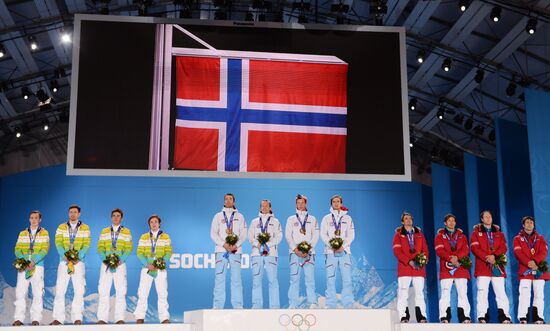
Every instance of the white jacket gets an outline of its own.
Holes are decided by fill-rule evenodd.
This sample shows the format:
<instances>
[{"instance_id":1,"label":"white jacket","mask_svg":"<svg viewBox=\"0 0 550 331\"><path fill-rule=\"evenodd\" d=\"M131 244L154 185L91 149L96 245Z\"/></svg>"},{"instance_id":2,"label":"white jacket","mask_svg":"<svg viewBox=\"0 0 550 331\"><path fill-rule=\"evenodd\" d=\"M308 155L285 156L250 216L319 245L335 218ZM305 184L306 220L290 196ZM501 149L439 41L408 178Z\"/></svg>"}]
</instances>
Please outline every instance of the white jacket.
<instances>
[{"instance_id":1,"label":"white jacket","mask_svg":"<svg viewBox=\"0 0 550 331\"><path fill-rule=\"evenodd\" d=\"M285 230L285 234L286 240L289 246L289 253L293 253L295 249L300 242L305 241L309 243L312 247L310 253L315 255L315 247L318 241L319 237L319 227L316 219L313 215L308 215L308 211L301 211L297 210L295 215L288 217L286 224ZM305 227L306 232L305 235L300 232L301 226L300 221L303 222L304 222L306 215L308 216ZM297 213L301 220L299 221L296 216Z\"/></svg>"},{"instance_id":2,"label":"white jacket","mask_svg":"<svg viewBox=\"0 0 550 331\"><path fill-rule=\"evenodd\" d=\"M278 219L272 214L261 214L260 212L259 217L252 220L248 232L248 238L252 246L252 251L251 256L261 256L258 246L259 242L258 243L257 237L261 232L259 218L262 217L262 222L264 227L269 217L271 217L267 226L267 233L269 233L271 237L267 244L269 248L269 256L278 256L278 247L283 237L281 225Z\"/></svg>"},{"instance_id":3,"label":"white jacket","mask_svg":"<svg viewBox=\"0 0 550 331\"><path fill-rule=\"evenodd\" d=\"M333 254L334 250L330 247L329 242L333 237L339 237L343 239L343 246L345 250L348 254L351 254L350 246L353 241L355 236L355 232L353 222L351 217L347 215L347 211L337 211L330 208L330 214L327 215L322 219L320 233L321 238L325 244L324 254ZM337 224L341 217L341 222L340 235L338 236L335 235L335 227L333 221L332 215L334 215Z\"/></svg>"},{"instance_id":4,"label":"white jacket","mask_svg":"<svg viewBox=\"0 0 550 331\"><path fill-rule=\"evenodd\" d=\"M223 246L225 243L225 239L227 235L227 227L223 213L224 211L229 222L230 218L234 211L233 222L233 233L238 236L238 241L236 245L238 247L237 254L242 253L242 245L246 239L247 232L245 219L236 209L226 208L224 207L221 212L217 213L212 220L210 235L216 246L214 251L217 253L225 253L226 251Z\"/></svg>"}]
</instances>

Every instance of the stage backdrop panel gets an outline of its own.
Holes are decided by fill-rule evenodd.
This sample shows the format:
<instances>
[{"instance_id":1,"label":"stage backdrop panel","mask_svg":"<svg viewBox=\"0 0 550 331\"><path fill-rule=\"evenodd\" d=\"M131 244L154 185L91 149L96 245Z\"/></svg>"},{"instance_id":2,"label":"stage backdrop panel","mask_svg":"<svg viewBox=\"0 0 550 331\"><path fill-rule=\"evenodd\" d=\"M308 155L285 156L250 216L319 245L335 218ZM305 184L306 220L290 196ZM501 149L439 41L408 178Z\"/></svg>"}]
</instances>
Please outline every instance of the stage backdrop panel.
<instances>
[{"instance_id":1,"label":"stage backdrop panel","mask_svg":"<svg viewBox=\"0 0 550 331\"><path fill-rule=\"evenodd\" d=\"M275 215L284 225L288 216L295 213L295 197L298 192L309 197L308 211L319 220L329 212L329 199L334 194L341 194L356 227L356 238L352 246L354 295L357 306L376 308L394 307L397 287L396 276L396 264L391 245L395 228L400 226L400 216L403 210L413 212L417 226L427 228L432 219L431 188L416 183L339 181L165 178L141 177L112 177L66 176L62 165L2 178L0 188L0 218L4 229L0 235L0 250L5 253L0 257L0 323L7 324L12 322L16 273L11 264L14 260L13 251L18 232L28 226L28 212L38 208L43 214L43 226L50 232L52 241L57 225L67 220L67 207L75 202L82 207L81 219L90 225L92 234L92 247L86 259L87 284L85 297L86 305L85 322L96 321L97 289L100 261L96 251L99 231L110 224L110 211L117 206L125 211L123 224L131 230L135 241L139 235L148 231L147 217L156 212L162 219L162 229L172 236L174 252L168 272L170 313L175 321L181 321L183 311L211 308L214 276L213 244L208 236L213 215L221 209L225 192L233 192L236 196L236 206L244 215L248 223L258 215L260 199L271 199ZM45 321L50 322L58 258L57 252L52 248L45 261L46 265ZM135 255L136 242L134 242L134 253L128 258L128 320L133 320L131 313L135 307L140 265ZM289 280L288 247L284 239L280 249L279 270L281 306L288 307L287 295ZM316 290L319 302L324 303L325 279L323 248L320 243L316 248L318 256L316 267ZM251 273L248 256L244 256L244 269L242 269L245 307L251 307ZM149 298L148 321L156 321L156 295L153 289ZM244 244L244 252L249 253L251 249L249 242ZM436 276L430 273L428 280L433 283ZM428 244L433 245L433 238L428 237ZM267 296L267 280L263 292Z\"/></svg>"},{"instance_id":2,"label":"stage backdrop panel","mask_svg":"<svg viewBox=\"0 0 550 331\"><path fill-rule=\"evenodd\" d=\"M537 231L543 235L548 241L550 238L550 137L547 130L550 126L550 94L544 92L528 89L525 91L526 97L526 103L528 132L529 152L533 198L534 217L536 218ZM545 305L545 312L546 320L549 321L550 311L550 305ZM550 286L546 285L545 292L546 298L550 298Z\"/></svg>"},{"instance_id":3,"label":"stage backdrop panel","mask_svg":"<svg viewBox=\"0 0 550 331\"><path fill-rule=\"evenodd\" d=\"M382 180L410 180L410 159L405 50L405 31L403 27L337 26L253 22L242 25L231 22L89 15L75 15L75 29L70 128L67 169L68 174L223 177L268 177ZM109 61L104 61L98 54L109 54Z\"/></svg>"},{"instance_id":4,"label":"stage backdrop panel","mask_svg":"<svg viewBox=\"0 0 550 331\"><path fill-rule=\"evenodd\" d=\"M518 264L513 254L513 239L522 228L521 218L526 215L533 215L533 207L529 155L527 137L527 127L519 124L499 119L496 123L497 166L498 170L500 213L500 221L493 219L502 228L507 240L509 262L506 268L507 277L506 284L506 292L510 299L510 312L513 321L517 321L518 285Z\"/></svg>"}]
</instances>

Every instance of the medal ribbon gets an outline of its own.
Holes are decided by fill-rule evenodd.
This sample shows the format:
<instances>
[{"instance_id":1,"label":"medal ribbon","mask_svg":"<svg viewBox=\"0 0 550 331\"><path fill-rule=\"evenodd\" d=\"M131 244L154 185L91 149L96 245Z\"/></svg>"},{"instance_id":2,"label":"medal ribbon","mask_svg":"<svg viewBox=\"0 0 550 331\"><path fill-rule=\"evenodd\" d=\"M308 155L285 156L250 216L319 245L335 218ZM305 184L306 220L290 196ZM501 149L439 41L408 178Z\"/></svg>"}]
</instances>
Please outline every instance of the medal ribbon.
<instances>
[{"instance_id":1,"label":"medal ribbon","mask_svg":"<svg viewBox=\"0 0 550 331\"><path fill-rule=\"evenodd\" d=\"M31 229L30 226L27 230L29 234L29 255L32 255L34 251L34 247L35 241L38 235L42 228L39 225L34 236L34 238L31 233Z\"/></svg>"},{"instance_id":2,"label":"medal ribbon","mask_svg":"<svg viewBox=\"0 0 550 331\"><path fill-rule=\"evenodd\" d=\"M410 250L414 250L414 230L410 231L412 232L407 231L407 236L409 244Z\"/></svg>"},{"instance_id":3,"label":"medal ribbon","mask_svg":"<svg viewBox=\"0 0 550 331\"><path fill-rule=\"evenodd\" d=\"M452 233L446 230L447 234L447 237L452 249L456 248L458 239L458 235L457 231L455 231ZM454 237L453 239L453 235L455 235Z\"/></svg>"},{"instance_id":4,"label":"medal ribbon","mask_svg":"<svg viewBox=\"0 0 550 331\"><path fill-rule=\"evenodd\" d=\"M228 229L232 231L233 227L233 220L235 213L235 211L233 211L231 215L229 221L227 218L225 211L223 211L223 215L227 228Z\"/></svg>"},{"instance_id":5,"label":"medal ribbon","mask_svg":"<svg viewBox=\"0 0 550 331\"><path fill-rule=\"evenodd\" d=\"M528 237L524 236L523 235L524 240L529 248L532 254L534 250L534 248L538 237L534 236L533 243L531 244Z\"/></svg>"},{"instance_id":6,"label":"medal ribbon","mask_svg":"<svg viewBox=\"0 0 550 331\"><path fill-rule=\"evenodd\" d=\"M296 215L296 216L301 228L303 234L304 232L305 234L305 229L308 217L308 214L306 213L303 223L302 222L297 212Z\"/></svg>"},{"instance_id":7,"label":"medal ribbon","mask_svg":"<svg viewBox=\"0 0 550 331\"><path fill-rule=\"evenodd\" d=\"M74 248L74 242L79 228L82 223L80 220L76 225L74 232L73 231L71 226L70 221L67 222L69 235L70 243L70 247L71 249Z\"/></svg>"},{"instance_id":8,"label":"medal ribbon","mask_svg":"<svg viewBox=\"0 0 550 331\"><path fill-rule=\"evenodd\" d=\"M154 241L153 240L153 234L151 230L150 232L151 250L152 250L153 256L154 257L155 255L157 242L161 234L164 233L160 229Z\"/></svg>"},{"instance_id":9,"label":"medal ribbon","mask_svg":"<svg viewBox=\"0 0 550 331\"><path fill-rule=\"evenodd\" d=\"M110 230L111 234L111 238L113 251L116 251L116 243L117 241L122 228L124 227L121 224L116 232L115 232L113 228L113 226L112 225Z\"/></svg>"},{"instance_id":10,"label":"medal ribbon","mask_svg":"<svg viewBox=\"0 0 550 331\"><path fill-rule=\"evenodd\" d=\"M343 218L343 214L339 219L337 224L336 222L336 219L334 215L334 214L331 213L333 224L335 228L335 232L338 231L340 231L342 218Z\"/></svg>"}]
</instances>

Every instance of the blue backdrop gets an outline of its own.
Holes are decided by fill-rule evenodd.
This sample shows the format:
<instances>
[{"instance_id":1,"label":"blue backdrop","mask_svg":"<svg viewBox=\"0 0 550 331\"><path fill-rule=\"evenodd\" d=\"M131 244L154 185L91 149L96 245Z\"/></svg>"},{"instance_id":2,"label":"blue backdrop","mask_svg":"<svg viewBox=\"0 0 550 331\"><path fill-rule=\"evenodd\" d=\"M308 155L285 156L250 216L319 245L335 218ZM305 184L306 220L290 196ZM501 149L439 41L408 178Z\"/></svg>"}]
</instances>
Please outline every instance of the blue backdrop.
<instances>
[{"instance_id":1,"label":"blue backdrop","mask_svg":"<svg viewBox=\"0 0 550 331\"><path fill-rule=\"evenodd\" d=\"M209 235L212 216L222 208L224 192L233 192L236 196L236 205L249 223L258 214L260 200L266 198L272 201L274 213L284 226L286 220L295 210L295 194L302 193L309 197L309 212L320 220L329 210L329 199L334 194L341 194L355 222L356 238L352 246L354 295L358 305L375 308L392 307L396 296L396 264L391 245L394 229L400 225L400 215L404 209L415 214L415 223L424 228L423 216L431 217L431 189L415 183L293 180L151 178L127 177L97 177L65 176L65 166L56 166L2 178L0 196L0 217L4 229L0 235L0 247L4 253L0 258L2 298L0 302L1 323L11 323L16 273L11 266L14 258L12 252L19 231L28 226L28 211L39 208L43 214L43 226L50 231L52 241L57 226L67 219L67 207L74 202L82 207L81 220L90 225L92 233L92 249L86 260L86 275L87 281L85 322L96 321L97 286L100 261L95 249L100 229L109 225L111 209L117 207L124 209L124 224L132 231L135 241L141 233L148 231L147 217L156 212L162 217L162 229L172 236L174 252L169 272L169 303L173 320L182 320L182 311L211 307L214 274L212 254L214 247ZM53 248L46 259L46 283L45 308L51 311L58 255ZM139 271L138 261L134 253L128 260L128 311L134 311ZM288 305L287 294L289 279L287 244L283 239L279 267L281 303L283 307ZM317 292L322 302L325 288L323 259L319 258L316 267ZM243 269L245 307L251 307L251 270ZM153 322L156 317L156 296L152 290L148 319ZM315 247L318 254L322 254L322 244ZM244 252L250 252L250 245L245 243ZM50 322L46 313L44 322ZM433 238L427 237L430 244Z\"/></svg>"}]
</instances>

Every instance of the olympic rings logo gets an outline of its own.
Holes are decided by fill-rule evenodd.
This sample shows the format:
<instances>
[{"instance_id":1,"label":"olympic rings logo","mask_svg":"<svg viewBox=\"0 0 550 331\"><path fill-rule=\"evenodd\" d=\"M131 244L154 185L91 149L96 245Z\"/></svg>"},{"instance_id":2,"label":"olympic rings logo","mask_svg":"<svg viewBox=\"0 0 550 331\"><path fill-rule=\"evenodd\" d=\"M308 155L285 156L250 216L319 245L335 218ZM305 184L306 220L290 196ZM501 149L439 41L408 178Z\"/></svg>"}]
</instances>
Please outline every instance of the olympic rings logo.
<instances>
[{"instance_id":1,"label":"olympic rings logo","mask_svg":"<svg viewBox=\"0 0 550 331\"><path fill-rule=\"evenodd\" d=\"M304 315L300 314L295 314L291 316L287 314L282 314L279 318L279 324L284 327L288 331L309 331L316 323L316 319L315 315L311 314Z\"/></svg>"}]
</instances>

